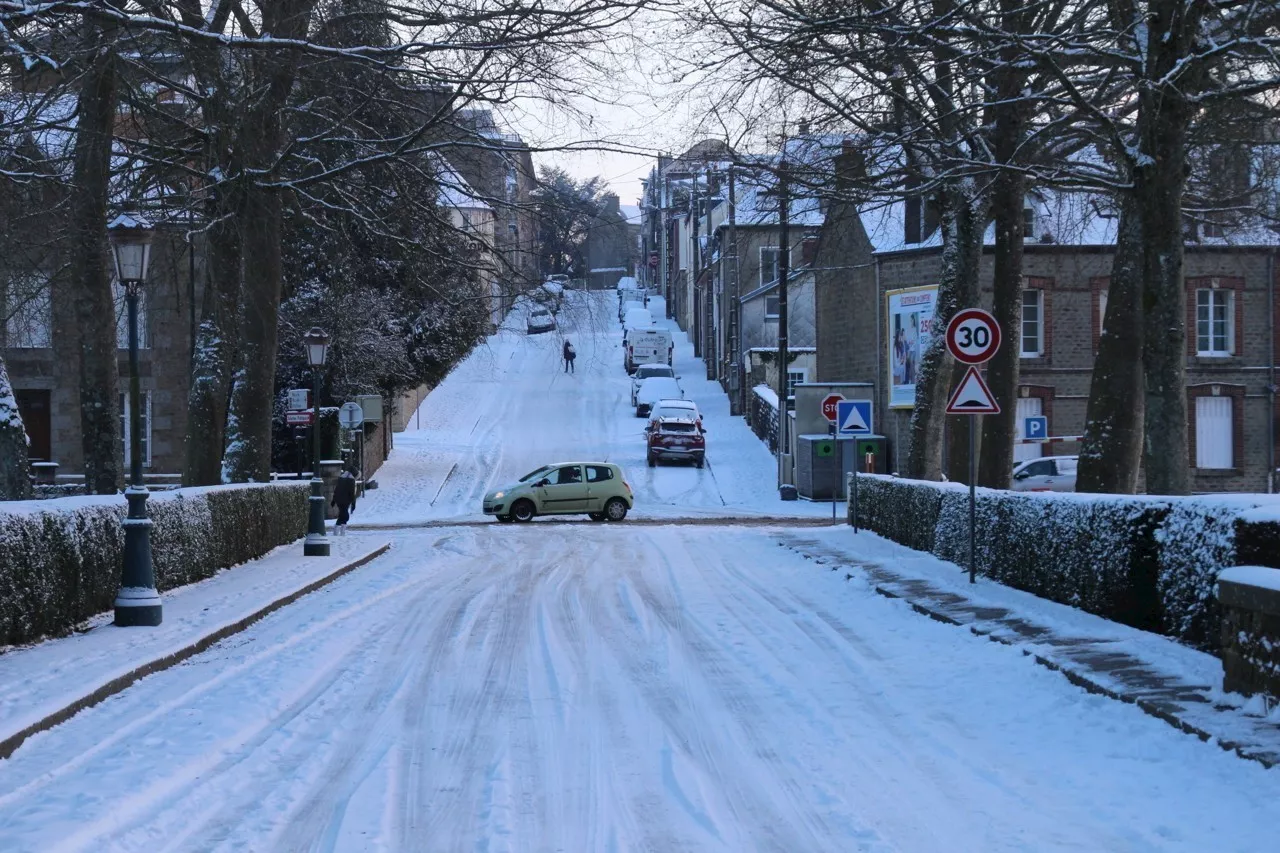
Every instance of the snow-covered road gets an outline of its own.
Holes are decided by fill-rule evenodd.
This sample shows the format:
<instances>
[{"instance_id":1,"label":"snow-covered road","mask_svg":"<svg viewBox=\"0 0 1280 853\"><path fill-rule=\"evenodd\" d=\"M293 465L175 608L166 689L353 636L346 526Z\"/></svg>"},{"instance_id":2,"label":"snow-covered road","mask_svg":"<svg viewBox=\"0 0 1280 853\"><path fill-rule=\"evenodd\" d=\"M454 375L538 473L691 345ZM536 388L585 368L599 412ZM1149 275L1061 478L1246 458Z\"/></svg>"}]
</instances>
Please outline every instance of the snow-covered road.
<instances>
[{"instance_id":1,"label":"snow-covered road","mask_svg":"<svg viewBox=\"0 0 1280 853\"><path fill-rule=\"evenodd\" d=\"M929 619L783 546L788 527L679 521L829 511L829 506L778 502L771 458L679 343L676 357L685 384L709 415L710 468L644 468L639 422L629 415L611 304L601 297L566 308L565 325L579 352L577 377L559 373L560 337L501 333L474 354L423 404L420 430L404 434L355 520L381 524L468 519L464 525L378 531L392 551L177 667L159 673L28 742L0 766L0 851L571 851L1043 851L1255 851L1275 848L1280 773L1234 757L1122 704L1087 693L1015 651ZM648 524L474 524L484 488L551 460L604 457L627 468Z\"/></svg>"},{"instance_id":2,"label":"snow-covered road","mask_svg":"<svg viewBox=\"0 0 1280 853\"><path fill-rule=\"evenodd\" d=\"M936 623L783 549L768 529L583 525L434 529L403 535L391 554L184 665L154 677L34 739L0 767L0 848L6 851L689 850L739 851L1262 850L1272 845L1280 776L1187 737L1131 708L1081 691L1012 650Z\"/></svg>"},{"instance_id":3,"label":"snow-covered road","mask_svg":"<svg viewBox=\"0 0 1280 853\"><path fill-rule=\"evenodd\" d=\"M630 380L622 366L622 335L613 292L570 293L560 313L557 333L526 336L523 312L515 309L502 329L479 347L431 393L406 431L395 436L395 453L378 474L379 487L362 506L355 523L391 523L441 519L480 518L483 493L549 462L594 459L621 464L636 492L636 515L655 517L686 516L830 515L830 505L778 500L774 456L740 417L730 417L728 399L718 384L707 380L704 364L694 358L686 336L674 327L675 367L687 396L699 403L707 429L707 467L701 470L676 464L650 469L645 465L644 423L630 406ZM560 348L567 337L577 349L576 374L563 373ZM650 303L660 325L669 326L661 299Z\"/></svg>"}]
</instances>

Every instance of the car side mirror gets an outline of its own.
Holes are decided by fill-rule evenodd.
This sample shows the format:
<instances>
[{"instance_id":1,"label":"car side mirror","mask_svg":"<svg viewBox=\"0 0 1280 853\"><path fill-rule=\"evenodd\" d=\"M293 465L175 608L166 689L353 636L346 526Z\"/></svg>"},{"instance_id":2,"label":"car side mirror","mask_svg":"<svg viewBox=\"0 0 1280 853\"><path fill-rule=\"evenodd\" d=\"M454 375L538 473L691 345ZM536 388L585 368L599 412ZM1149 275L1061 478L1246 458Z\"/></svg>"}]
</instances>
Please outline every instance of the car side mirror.
<instances>
[{"instance_id":1,"label":"car side mirror","mask_svg":"<svg viewBox=\"0 0 1280 853\"><path fill-rule=\"evenodd\" d=\"M534 487L544 487L550 484L550 480L543 478L536 482Z\"/></svg>"},{"instance_id":2,"label":"car side mirror","mask_svg":"<svg viewBox=\"0 0 1280 853\"><path fill-rule=\"evenodd\" d=\"M1031 475L1025 470L1021 471L1014 475L1014 480L1022 480L1026 479Z\"/></svg>"}]
</instances>

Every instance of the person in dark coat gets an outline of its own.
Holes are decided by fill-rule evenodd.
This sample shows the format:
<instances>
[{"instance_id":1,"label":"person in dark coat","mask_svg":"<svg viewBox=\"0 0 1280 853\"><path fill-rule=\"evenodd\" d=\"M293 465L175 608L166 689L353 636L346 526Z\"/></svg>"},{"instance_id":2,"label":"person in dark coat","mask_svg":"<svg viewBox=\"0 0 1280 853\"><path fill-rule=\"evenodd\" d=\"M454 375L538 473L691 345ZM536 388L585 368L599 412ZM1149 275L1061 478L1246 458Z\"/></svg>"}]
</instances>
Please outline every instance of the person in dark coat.
<instances>
[{"instance_id":1,"label":"person in dark coat","mask_svg":"<svg viewBox=\"0 0 1280 853\"><path fill-rule=\"evenodd\" d=\"M576 357L576 353L574 348L570 342L566 339L563 346L563 355L565 367L565 372L570 373L576 372L574 368L574 361Z\"/></svg>"},{"instance_id":2,"label":"person in dark coat","mask_svg":"<svg viewBox=\"0 0 1280 853\"><path fill-rule=\"evenodd\" d=\"M356 479L351 469L344 469L336 482L331 505L337 506L339 512L335 529L338 536L345 536L345 528L349 521L351 513L356 509Z\"/></svg>"}]
</instances>

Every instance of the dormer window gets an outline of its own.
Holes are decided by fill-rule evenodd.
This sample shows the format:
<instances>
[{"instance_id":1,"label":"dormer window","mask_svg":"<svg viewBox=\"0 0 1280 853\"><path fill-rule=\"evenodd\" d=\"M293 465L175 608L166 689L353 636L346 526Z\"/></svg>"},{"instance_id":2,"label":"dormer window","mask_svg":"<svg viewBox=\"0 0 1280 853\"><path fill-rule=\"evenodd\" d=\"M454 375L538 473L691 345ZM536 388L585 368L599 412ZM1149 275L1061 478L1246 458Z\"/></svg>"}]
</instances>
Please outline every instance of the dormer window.
<instances>
[{"instance_id":1,"label":"dormer window","mask_svg":"<svg viewBox=\"0 0 1280 853\"><path fill-rule=\"evenodd\" d=\"M1031 239L1035 239L1036 225L1036 214L1034 208L1029 206L1023 208L1023 232L1025 237Z\"/></svg>"}]
</instances>

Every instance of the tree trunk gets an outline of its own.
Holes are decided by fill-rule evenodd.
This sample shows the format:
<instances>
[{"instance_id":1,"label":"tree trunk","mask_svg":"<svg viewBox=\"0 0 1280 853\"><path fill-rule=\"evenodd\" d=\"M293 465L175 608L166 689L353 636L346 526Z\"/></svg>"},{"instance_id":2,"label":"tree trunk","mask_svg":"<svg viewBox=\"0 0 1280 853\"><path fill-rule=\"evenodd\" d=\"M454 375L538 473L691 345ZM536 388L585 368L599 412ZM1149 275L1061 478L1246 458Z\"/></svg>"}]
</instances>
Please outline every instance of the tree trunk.
<instances>
[{"instance_id":1,"label":"tree trunk","mask_svg":"<svg viewBox=\"0 0 1280 853\"><path fill-rule=\"evenodd\" d=\"M1076 487L1079 492L1130 494L1136 493L1142 458L1145 393L1143 363L1143 334L1142 280L1143 244L1140 224L1133 211L1133 199L1126 195L1122 200L1116 251L1109 285L1105 317L1094 364Z\"/></svg>"},{"instance_id":2,"label":"tree trunk","mask_svg":"<svg viewBox=\"0 0 1280 853\"><path fill-rule=\"evenodd\" d=\"M1145 248L1142 293L1144 321L1143 360L1145 387L1144 459L1148 494L1184 495L1190 492L1187 428L1186 364L1186 300L1183 275L1185 237L1181 206L1186 180L1186 143L1194 108L1184 92L1198 90L1193 73L1173 78L1173 70L1192 49L1198 34L1199 11L1184 9L1182 0L1151 2L1148 17L1148 80L1140 90L1138 114L1138 159L1134 169L1134 196Z\"/></svg>"},{"instance_id":3,"label":"tree trunk","mask_svg":"<svg viewBox=\"0 0 1280 853\"><path fill-rule=\"evenodd\" d=\"M241 290L240 238L236 222L225 217L210 229L207 236L207 275L202 308L202 320L198 330L192 367L188 406L189 410L186 450L186 468L183 479L184 485L212 485L221 482L223 455L226 444L226 422L233 375L238 362L239 334L238 308Z\"/></svg>"},{"instance_id":4,"label":"tree trunk","mask_svg":"<svg viewBox=\"0 0 1280 853\"><path fill-rule=\"evenodd\" d=\"M1026 179L1019 169L1003 168L997 174L991 191L991 208L994 215L995 237L993 265L993 313L1002 333L1002 345L987 366L986 381L1001 409L1000 414L983 416L978 483L985 487L1006 489L1010 486L1016 437L1017 397L1019 378L1023 275L1024 223L1023 212L1026 201ZM1011 47L1005 57L1006 63L996 74L997 103L993 108L995 115L993 149L998 168L1014 164L1024 143L1024 105L1018 101L1027 77L1015 68L1013 51ZM1023 31L1020 0L1006 0L1002 4L1006 29Z\"/></svg>"},{"instance_id":5,"label":"tree trunk","mask_svg":"<svg viewBox=\"0 0 1280 853\"><path fill-rule=\"evenodd\" d=\"M96 49L84 71L80 91L73 177L70 189L70 280L79 345L81 427L86 492L100 494L116 493L121 482L123 458L120 427L119 374L114 303L105 230L107 214L110 161L116 108L116 63L110 32L99 31L93 24L85 24L88 38L96 42Z\"/></svg>"},{"instance_id":6,"label":"tree trunk","mask_svg":"<svg viewBox=\"0 0 1280 853\"><path fill-rule=\"evenodd\" d=\"M32 491L28 450L28 440L2 355L0 353L0 501L28 499L32 497Z\"/></svg>"},{"instance_id":7,"label":"tree trunk","mask_svg":"<svg viewBox=\"0 0 1280 853\"><path fill-rule=\"evenodd\" d=\"M300 55L283 52L254 56L251 71L256 96L244 113L235 141L245 164L238 216L241 233L243 290L240 359L232 391L222 478L235 482L268 480L270 476L279 310L282 291L282 190L271 185L284 139L282 110L293 87ZM263 31L282 39L305 38L316 0L280 0L264 7Z\"/></svg>"},{"instance_id":8,"label":"tree trunk","mask_svg":"<svg viewBox=\"0 0 1280 853\"><path fill-rule=\"evenodd\" d=\"M947 324L958 309L975 305L977 300L978 267L981 250L981 226L975 223L982 218L965 192L959 187L950 187L944 194L942 217L943 240L942 265L937 302L931 326L930 345L922 360L916 383L916 397L910 425L910 446L907 469L910 479L941 480L944 424L946 403L952 388L955 362L946 350L944 333ZM952 450L962 438L963 448L961 465L967 470L967 432L953 430ZM949 459L949 467L954 471L955 457Z\"/></svg>"},{"instance_id":9,"label":"tree trunk","mask_svg":"<svg viewBox=\"0 0 1280 853\"><path fill-rule=\"evenodd\" d=\"M240 364L231 398L231 415L236 435L229 435L224 468L231 482L264 481L270 479L275 383L275 369L282 276L281 238L282 230L282 211L279 191L250 184L246 189L240 221L253 224L243 232L243 333L240 349Z\"/></svg>"}]
</instances>

